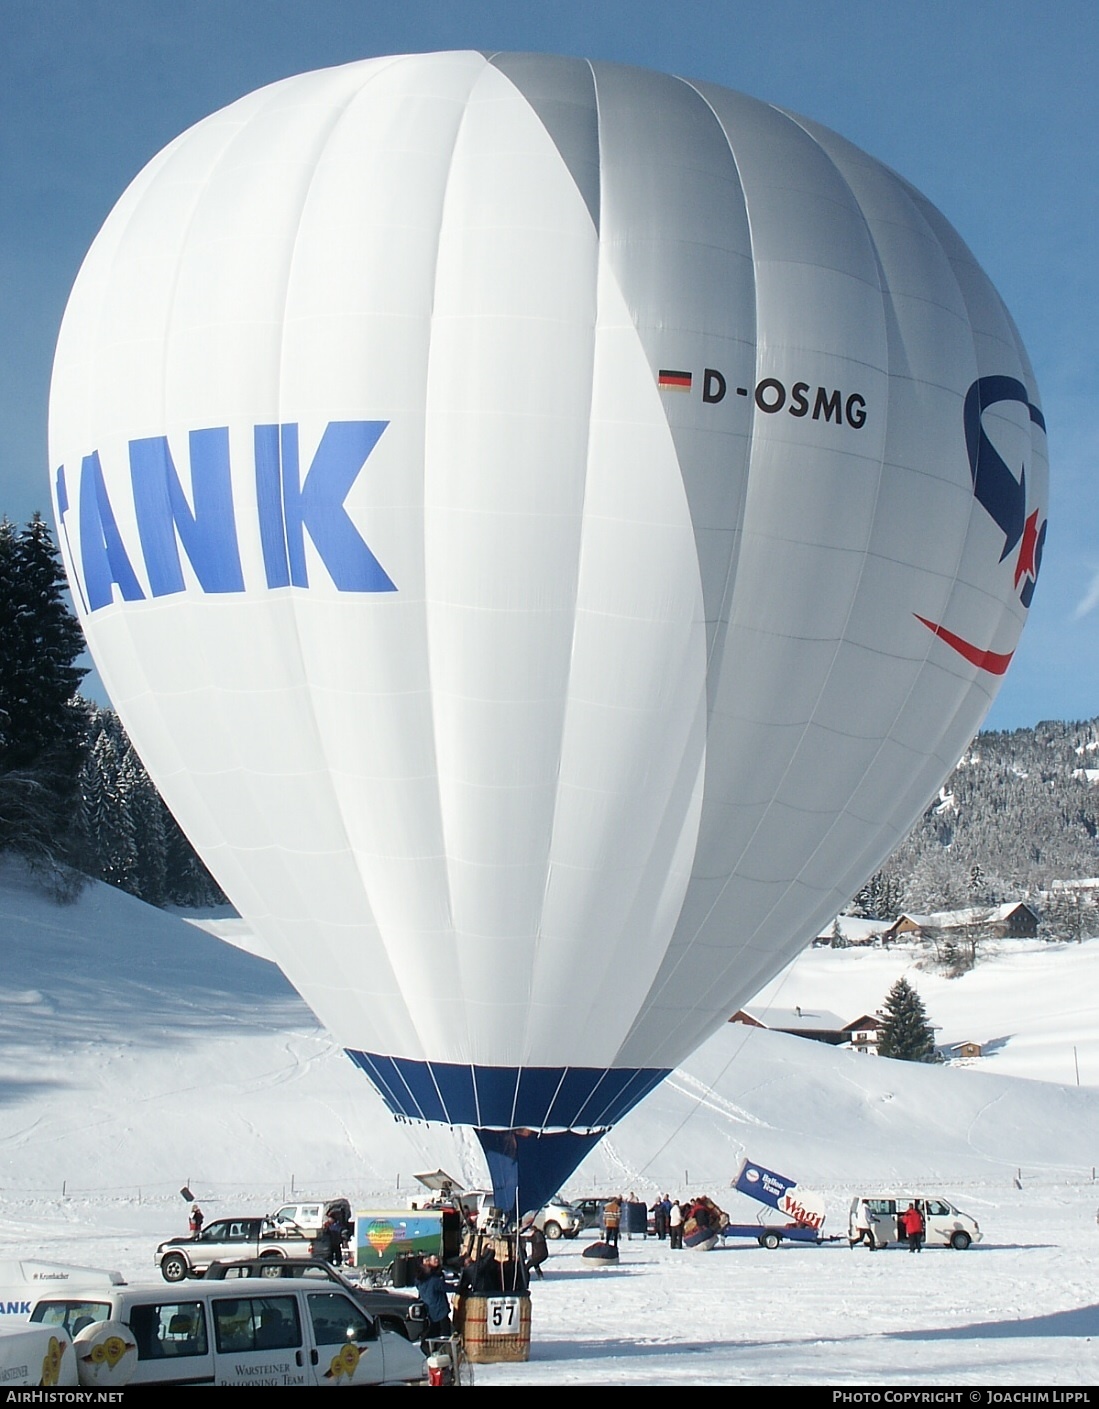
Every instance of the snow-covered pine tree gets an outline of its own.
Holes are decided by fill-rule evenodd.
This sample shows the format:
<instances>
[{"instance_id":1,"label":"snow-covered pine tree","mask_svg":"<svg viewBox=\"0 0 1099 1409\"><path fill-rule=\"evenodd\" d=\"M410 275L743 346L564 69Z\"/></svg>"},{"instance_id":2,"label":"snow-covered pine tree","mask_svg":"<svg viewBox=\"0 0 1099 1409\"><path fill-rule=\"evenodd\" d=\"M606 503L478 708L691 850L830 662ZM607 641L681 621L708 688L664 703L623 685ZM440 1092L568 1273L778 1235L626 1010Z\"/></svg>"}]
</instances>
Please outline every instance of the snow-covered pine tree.
<instances>
[{"instance_id":1,"label":"snow-covered pine tree","mask_svg":"<svg viewBox=\"0 0 1099 1409\"><path fill-rule=\"evenodd\" d=\"M82 775L82 793L84 808L83 830L87 839L88 853L85 860L89 875L134 894L134 877L138 862L138 837L130 805L130 779L124 773L123 762L128 745L120 742L114 731L108 727L98 731Z\"/></svg>"},{"instance_id":2,"label":"snow-covered pine tree","mask_svg":"<svg viewBox=\"0 0 1099 1409\"><path fill-rule=\"evenodd\" d=\"M1060 887L1052 892L1044 907L1043 920L1043 932L1048 939L1079 942L1097 931L1093 897L1073 887Z\"/></svg>"},{"instance_id":3,"label":"snow-covered pine tree","mask_svg":"<svg viewBox=\"0 0 1099 1409\"><path fill-rule=\"evenodd\" d=\"M102 729L98 719L103 712L92 706L90 711L89 740L78 779L78 793L74 827L73 855L75 864L88 876L100 878L100 861L98 843L100 821L108 805L102 755Z\"/></svg>"},{"instance_id":4,"label":"snow-covered pine tree","mask_svg":"<svg viewBox=\"0 0 1099 1409\"><path fill-rule=\"evenodd\" d=\"M852 906L852 912L865 918L895 920L905 906L906 882L902 876L879 870L858 891Z\"/></svg>"},{"instance_id":5,"label":"snow-covered pine tree","mask_svg":"<svg viewBox=\"0 0 1099 1409\"><path fill-rule=\"evenodd\" d=\"M169 810L164 808L164 825L166 868L166 883L169 903L185 907L203 907L226 904L226 897L180 828Z\"/></svg>"},{"instance_id":6,"label":"snow-covered pine tree","mask_svg":"<svg viewBox=\"0 0 1099 1409\"><path fill-rule=\"evenodd\" d=\"M65 859L87 726L87 709L76 693L86 671L75 664L83 649L83 637L67 602L64 572L47 524L38 515L21 531L6 519L0 520L0 849L17 850L37 860L55 864Z\"/></svg>"},{"instance_id":7,"label":"snow-covered pine tree","mask_svg":"<svg viewBox=\"0 0 1099 1409\"><path fill-rule=\"evenodd\" d=\"M895 982L887 995L882 1012L884 1021L879 1029L878 1042L878 1055L900 1060L930 1063L936 1060L933 1030L928 1020L924 1005L916 990L902 977Z\"/></svg>"},{"instance_id":8,"label":"snow-covered pine tree","mask_svg":"<svg viewBox=\"0 0 1099 1409\"><path fill-rule=\"evenodd\" d=\"M80 777L77 864L89 875L119 887L154 905L206 906L225 903L225 897L178 827L129 741L120 719L112 710L89 705L89 743Z\"/></svg>"},{"instance_id":9,"label":"snow-covered pine tree","mask_svg":"<svg viewBox=\"0 0 1099 1409\"><path fill-rule=\"evenodd\" d=\"M132 820L136 845L135 863L129 890L150 905L163 906L168 900L164 819L167 815L167 809L132 746L128 745L123 756L121 770L127 809Z\"/></svg>"}]
</instances>

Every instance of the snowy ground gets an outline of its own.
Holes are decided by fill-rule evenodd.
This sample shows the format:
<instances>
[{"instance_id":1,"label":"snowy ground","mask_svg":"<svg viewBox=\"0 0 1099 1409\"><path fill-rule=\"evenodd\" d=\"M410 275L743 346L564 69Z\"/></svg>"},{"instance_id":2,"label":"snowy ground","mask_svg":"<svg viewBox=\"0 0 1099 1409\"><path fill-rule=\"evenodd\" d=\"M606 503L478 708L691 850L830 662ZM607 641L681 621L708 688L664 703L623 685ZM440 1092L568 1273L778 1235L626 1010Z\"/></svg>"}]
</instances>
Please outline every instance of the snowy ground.
<instances>
[{"instance_id":1,"label":"snowy ground","mask_svg":"<svg viewBox=\"0 0 1099 1409\"><path fill-rule=\"evenodd\" d=\"M753 1219L757 1207L729 1191L729 1181L745 1155L822 1193L829 1208L825 1234L842 1233L850 1195L894 1188L943 1195L979 1219L985 1241L965 1252L850 1251L843 1241L768 1251L743 1240L701 1255L648 1240L624 1241L619 1268L594 1268L580 1257L584 1242L554 1244L545 1282L534 1286L531 1361L476 1368L477 1385L1089 1386L1099 1382L1099 1291L1096 1287L1099 1115L1099 940L1073 947L1006 946L963 980L936 979L911 951L809 951L763 995L782 1007L817 1005L849 1018L876 1007L901 971L917 984L943 1040L992 1040L993 1053L975 1069L926 1068L855 1056L796 1039L729 1025L605 1139L573 1179L570 1193L708 1193L739 1219ZM0 875L0 1260L37 1257L119 1268L131 1281L152 1278L155 1242L182 1227L186 1182L214 1214L265 1210L295 1193L347 1194L359 1208L405 1200L418 1170L442 1166L470 1185L485 1181L479 1151L463 1133L397 1123L270 963L100 885L65 910L50 905L9 865Z\"/></svg>"},{"instance_id":2,"label":"snowy ground","mask_svg":"<svg viewBox=\"0 0 1099 1409\"><path fill-rule=\"evenodd\" d=\"M707 1254L674 1251L654 1240L623 1241L619 1268L594 1268L580 1256L586 1240L554 1245L544 1281L534 1285L530 1362L475 1367L477 1385L603 1385L1084 1386L1099 1384L1099 1293L1095 1284L1097 1191L1087 1184L1009 1188L976 1185L949 1190L960 1205L978 1217L987 1240L964 1253L929 1248L917 1257L900 1248L868 1254L841 1243L766 1251L752 1242L732 1242ZM158 1239L179 1226L183 1203L49 1199L4 1206L0 1227L4 1255L42 1255L119 1268L133 1281L154 1277L150 1252Z\"/></svg>"}]
</instances>

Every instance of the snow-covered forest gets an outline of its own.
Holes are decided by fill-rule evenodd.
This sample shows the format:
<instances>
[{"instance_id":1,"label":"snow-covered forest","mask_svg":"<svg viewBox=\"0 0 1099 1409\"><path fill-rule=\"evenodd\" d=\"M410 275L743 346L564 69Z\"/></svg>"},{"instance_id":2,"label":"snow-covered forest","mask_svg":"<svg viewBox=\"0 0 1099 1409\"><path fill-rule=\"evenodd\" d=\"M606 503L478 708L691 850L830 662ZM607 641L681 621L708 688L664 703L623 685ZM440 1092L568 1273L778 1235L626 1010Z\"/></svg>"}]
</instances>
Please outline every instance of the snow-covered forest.
<instances>
[{"instance_id":1,"label":"snow-covered forest","mask_svg":"<svg viewBox=\"0 0 1099 1409\"><path fill-rule=\"evenodd\" d=\"M158 795L116 714L81 697L83 639L68 602L64 573L48 525L38 516L22 529L0 519L0 850L21 853L61 895L87 876L108 882L154 905L203 906L224 899ZM893 919L903 910L923 913L1028 898L1040 914L1048 939L1076 939L1095 930L1098 890L1057 884L1099 877L1099 718L1074 723L1044 722L1033 728L979 734L911 834L857 894L849 908L871 918Z\"/></svg>"},{"instance_id":2,"label":"snow-covered forest","mask_svg":"<svg viewBox=\"0 0 1099 1409\"><path fill-rule=\"evenodd\" d=\"M1099 718L1080 722L1043 722L1032 728L979 734L907 839L859 893L852 908L872 918L893 919L903 910L925 913L1029 898L1040 915L1049 938L1077 939L1094 930L1096 889L1058 884L1099 877Z\"/></svg>"},{"instance_id":3,"label":"snow-covered forest","mask_svg":"<svg viewBox=\"0 0 1099 1409\"><path fill-rule=\"evenodd\" d=\"M64 572L48 526L37 516L22 529L0 519L0 851L24 856L58 898L71 898L85 877L106 881L154 905L203 906L225 899L171 816L130 745L117 715L81 697L83 637L68 602Z\"/></svg>"}]
</instances>

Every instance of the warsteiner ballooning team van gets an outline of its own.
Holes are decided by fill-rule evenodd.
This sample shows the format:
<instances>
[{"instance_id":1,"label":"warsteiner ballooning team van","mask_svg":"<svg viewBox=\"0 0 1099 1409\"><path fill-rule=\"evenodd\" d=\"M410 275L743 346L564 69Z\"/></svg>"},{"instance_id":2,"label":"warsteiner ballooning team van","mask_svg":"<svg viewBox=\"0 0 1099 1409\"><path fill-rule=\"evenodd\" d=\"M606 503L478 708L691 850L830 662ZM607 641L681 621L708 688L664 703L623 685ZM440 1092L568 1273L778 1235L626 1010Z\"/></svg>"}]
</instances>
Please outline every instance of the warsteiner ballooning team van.
<instances>
[{"instance_id":1,"label":"warsteiner ballooning team van","mask_svg":"<svg viewBox=\"0 0 1099 1409\"><path fill-rule=\"evenodd\" d=\"M301 1277L218 1280L170 1286L71 1287L37 1299L29 1321L57 1330L71 1346L81 1385L106 1389L131 1385L319 1386L426 1383L424 1351L398 1331L387 1329L357 1301L352 1290L300 1268Z\"/></svg>"}]
</instances>

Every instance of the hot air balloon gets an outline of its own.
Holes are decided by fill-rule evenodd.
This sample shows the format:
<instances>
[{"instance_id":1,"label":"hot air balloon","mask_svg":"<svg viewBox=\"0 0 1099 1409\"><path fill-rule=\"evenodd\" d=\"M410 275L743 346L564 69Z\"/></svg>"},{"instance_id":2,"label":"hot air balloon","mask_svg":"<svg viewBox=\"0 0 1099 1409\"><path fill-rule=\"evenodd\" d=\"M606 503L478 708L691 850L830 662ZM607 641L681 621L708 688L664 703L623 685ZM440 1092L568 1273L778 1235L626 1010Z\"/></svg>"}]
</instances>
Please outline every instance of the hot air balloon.
<instances>
[{"instance_id":1,"label":"hot air balloon","mask_svg":"<svg viewBox=\"0 0 1099 1409\"><path fill-rule=\"evenodd\" d=\"M90 650L117 711L168 805L240 913L397 1116L476 1129L502 1206L535 1207L571 1173L594 1142L803 947L906 834L978 729L1019 639L1041 563L1048 497L1044 424L1031 367L1006 309L958 235L930 203L893 172L815 122L711 84L579 59L456 52L372 59L275 82L201 121L154 158L120 199L82 264L59 335L51 397L50 462L60 543Z\"/></svg>"}]
</instances>

